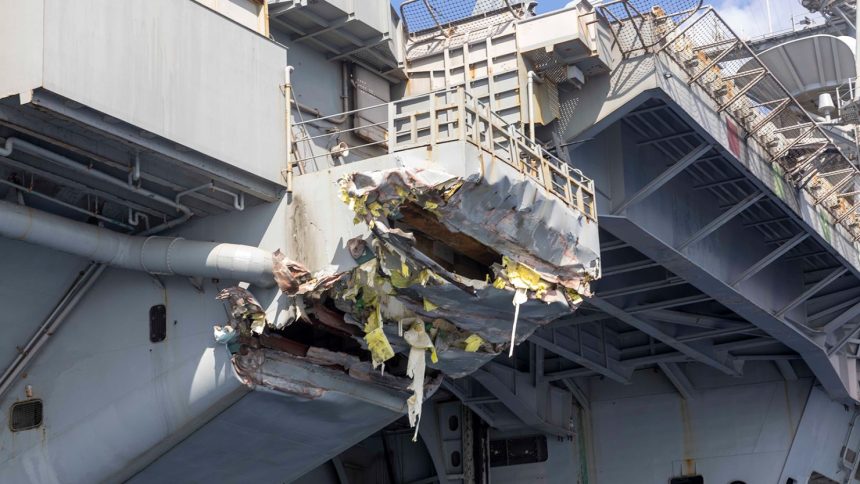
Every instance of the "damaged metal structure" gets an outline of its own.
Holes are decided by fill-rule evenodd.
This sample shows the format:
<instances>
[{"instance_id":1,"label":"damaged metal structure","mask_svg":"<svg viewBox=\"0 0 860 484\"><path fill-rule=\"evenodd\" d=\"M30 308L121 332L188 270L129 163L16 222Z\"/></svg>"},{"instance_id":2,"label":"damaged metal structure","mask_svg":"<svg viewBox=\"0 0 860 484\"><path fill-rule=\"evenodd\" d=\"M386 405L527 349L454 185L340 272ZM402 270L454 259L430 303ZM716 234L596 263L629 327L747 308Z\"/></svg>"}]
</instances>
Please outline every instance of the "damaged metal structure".
<instances>
[{"instance_id":1,"label":"damaged metal structure","mask_svg":"<svg viewBox=\"0 0 860 484\"><path fill-rule=\"evenodd\" d=\"M9 422L0 433L0 482L312 482L451 483L562 482L671 484L860 482L860 374L860 287L856 91L854 1L802 3L822 15L822 25L747 42L700 0L581 0L549 12L533 1L315 0L0 0L0 178L0 293L6 333L0 344L0 401Z\"/></svg>"}]
</instances>

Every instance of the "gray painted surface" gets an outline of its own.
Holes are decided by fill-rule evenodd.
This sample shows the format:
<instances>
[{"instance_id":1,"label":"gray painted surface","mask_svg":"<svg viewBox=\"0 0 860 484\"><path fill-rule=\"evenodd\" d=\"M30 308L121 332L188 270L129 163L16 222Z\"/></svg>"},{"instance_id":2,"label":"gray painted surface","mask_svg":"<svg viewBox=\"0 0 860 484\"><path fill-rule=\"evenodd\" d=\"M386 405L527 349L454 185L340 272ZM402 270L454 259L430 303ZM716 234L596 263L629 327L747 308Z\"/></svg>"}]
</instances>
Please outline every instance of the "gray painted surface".
<instances>
[{"instance_id":1,"label":"gray painted surface","mask_svg":"<svg viewBox=\"0 0 860 484\"><path fill-rule=\"evenodd\" d=\"M42 1L21 2L14 0L3 0L0 4L0 11L4 12L0 19L0 65L6 66L0 79L0 99L13 95L23 93L41 85L42 75L43 49L42 24L44 12L44 5Z\"/></svg>"},{"instance_id":2,"label":"gray painted surface","mask_svg":"<svg viewBox=\"0 0 860 484\"><path fill-rule=\"evenodd\" d=\"M245 483L249 482L270 483L290 482L329 460L400 416L394 412L332 392L314 401L257 391L250 393L129 481L136 484L166 482L210 483Z\"/></svg>"},{"instance_id":3,"label":"gray painted surface","mask_svg":"<svg viewBox=\"0 0 860 484\"><path fill-rule=\"evenodd\" d=\"M776 483L791 445L811 384L809 379L786 383L772 370L768 371L764 364L762 368L748 369L748 375L743 381L725 382L710 388L699 387L699 397L693 400L683 400L661 374L646 370L637 373L635 383L628 387L592 379L590 383L593 443L597 467L597 484L631 483L664 484L672 477L697 473L704 476L705 482L724 483L740 480L750 483ZM711 375L711 385L716 383Z\"/></svg>"},{"instance_id":4,"label":"gray painted surface","mask_svg":"<svg viewBox=\"0 0 860 484\"><path fill-rule=\"evenodd\" d=\"M850 409L831 400L818 388L813 388L809 396L786 463L778 482L786 482L790 477L802 484L813 471L837 480L845 477L844 470L839 468L839 456L847 436L850 431L849 426L857 414ZM857 451L856 434L851 449Z\"/></svg>"},{"instance_id":5,"label":"gray painted surface","mask_svg":"<svg viewBox=\"0 0 860 484\"><path fill-rule=\"evenodd\" d=\"M212 324L222 324L227 318L222 304L214 299L219 290L233 282L203 280L204 292L200 292L186 279L177 277L155 278L138 272L108 269L57 332L0 404L5 409L11 402L24 399L24 385L32 385L34 396L44 399L44 426L35 430L12 434L5 425L0 432L0 482L33 483L122 482L200 427L247 392L234 377L226 349L213 341ZM86 261L18 242L4 241L4 246L19 260L8 267L18 270L22 285L3 285L0 300L6 308L30 301L26 315L11 322L15 338L2 351L12 357L13 345L21 345L40 322L37 301L45 290L44 312L50 310L66 286L53 286L73 277ZM277 205L263 205L241 212L194 220L175 235L259 246L273 252L284 238L284 219ZM149 342L149 308L157 303L167 305L167 340L154 344ZM53 284L40 287L38 279L27 275L31 270L50 275ZM264 307L270 302L276 290L256 292ZM86 445L87 459L81 459L80 446ZM225 224L236 230L227 235L222 231Z\"/></svg>"},{"instance_id":6,"label":"gray painted surface","mask_svg":"<svg viewBox=\"0 0 860 484\"><path fill-rule=\"evenodd\" d=\"M211 325L225 321L223 307L212 299L220 286L205 280L202 293L181 277L157 280L141 274L110 269L1 405L23 397L26 384L45 402L45 426L16 435L0 429L0 482L75 482L122 481L138 472L135 482L194 481L284 481L314 467L395 418L394 414L329 396L311 403L260 393L246 395L231 373L225 350L212 342ZM241 40L231 37L236 26L189 1L44 1L0 4L5 10L27 9L29 20L1 30L0 57L15 54L24 67L14 75L0 77L0 96L17 93L35 81L73 99L185 145L277 180L283 159L283 100L277 87L282 75L283 51L243 29ZM790 475L802 480L814 469L831 475L849 413L817 391L805 370L799 380L787 381L768 363L746 363L743 378L730 378L697 364L682 364L696 398L682 400L669 380L652 369L637 371L629 387L596 377L580 380L589 395L591 447L597 484L662 483L681 473L702 472L708 482L772 482ZM728 150L725 122L712 114L700 94L688 88L660 59L640 58L624 63L609 76L591 79L584 89L562 99L560 129L567 138L598 135L597 141L574 153L574 162L597 180L601 207L608 209L634 192L668 161L631 145L630 132L613 122L651 96L674 101L679 112ZM457 176L476 172L476 153L454 143L356 163L297 178L292 203L257 206L244 212L192 221L179 232L184 237L284 249L313 269L352 263L345 249L346 239L365 232L335 195L335 181L346 172L399 166L440 167ZM721 285L767 251L758 241L733 251L742 228L732 222L680 256L670 249L719 213L716 206L694 204L687 179L680 178L606 227L636 240L640 249L757 323L803 286L785 264L775 264L734 292ZM2 239L7 256L0 265L18 284L0 283L0 304L12 309L0 356L12 358L14 347L31 332L85 261ZM849 264L858 269L855 249L839 234L831 234L805 198L794 197L752 148L738 162L800 215L821 239L832 242ZM295 74L310 99L329 114L338 110L338 67L313 50L295 47L304 57ZM572 445L552 443L549 464L499 472L513 481L543 477L565 483L574 478ZM158 344L148 343L147 310L159 302L168 304L168 340ZM853 359L835 363L846 380L827 378L827 389L856 385ZM21 36L41 29L41 4L45 4L45 48L38 39L20 45ZM816 346L816 342L770 325L768 330L786 340ZM202 64L204 47L221 53L216 66ZM236 115L231 103L254 105L260 113ZM277 296L272 289L255 294L265 307ZM43 50L46 56L43 74L33 69ZM819 360L819 368L832 369L833 362ZM48 274L48 285L32 274ZM111 43L92 33L110 34ZM265 150L254 144L268 139ZM680 204L690 210L674 214Z\"/></svg>"},{"instance_id":7,"label":"gray painted surface","mask_svg":"<svg viewBox=\"0 0 860 484\"><path fill-rule=\"evenodd\" d=\"M4 72L21 71L0 87L0 96L41 87L179 144L234 165L270 180L280 180L280 171L285 164L285 107L281 87L284 82L285 52L283 48L191 0L151 0L146 2L98 0L71 2L59 0L37 0L25 3L27 7L4 8L4 21L16 24L16 28L0 29L0 42L12 62Z\"/></svg>"},{"instance_id":8,"label":"gray painted surface","mask_svg":"<svg viewBox=\"0 0 860 484\"><path fill-rule=\"evenodd\" d=\"M1 320L5 337L0 338L0 364L5 369L18 353L16 347L22 347L50 312L75 279L78 273L86 267L86 261L63 253L43 249L38 251L28 244L0 237L0 275L0 298L4 302ZM24 275L27 277L10 277L10 275Z\"/></svg>"},{"instance_id":9,"label":"gray painted surface","mask_svg":"<svg viewBox=\"0 0 860 484\"><path fill-rule=\"evenodd\" d=\"M26 377L12 387L3 405L24 397L24 385L32 385L34 394L44 401L44 424L40 429L12 434L5 426L0 438L4 451L0 465L0 482L99 482L131 465L141 455L204 414L240 386L232 374L226 352L213 342L211 325L224 319L223 309L214 300L217 289L208 283L206 293L198 293L186 280L174 279L165 281L165 290L150 276L124 271L107 271L26 372ZM150 344L148 314L151 305L168 303L168 335L164 343ZM4 304L11 304L13 294L4 293ZM87 459L80 458L82 445L87 449ZM38 257L40 251L32 250L32 257Z\"/></svg>"}]
</instances>

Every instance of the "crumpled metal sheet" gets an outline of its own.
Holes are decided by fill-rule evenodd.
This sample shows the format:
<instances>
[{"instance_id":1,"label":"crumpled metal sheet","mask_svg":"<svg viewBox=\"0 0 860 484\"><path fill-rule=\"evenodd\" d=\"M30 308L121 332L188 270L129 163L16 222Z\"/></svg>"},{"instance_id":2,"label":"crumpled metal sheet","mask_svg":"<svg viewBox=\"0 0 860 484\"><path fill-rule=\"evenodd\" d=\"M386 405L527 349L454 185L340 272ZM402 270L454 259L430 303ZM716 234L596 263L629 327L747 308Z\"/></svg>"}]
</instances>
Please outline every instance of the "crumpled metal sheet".
<instances>
[{"instance_id":1,"label":"crumpled metal sheet","mask_svg":"<svg viewBox=\"0 0 860 484\"><path fill-rule=\"evenodd\" d=\"M310 274L302 265L275 254L275 276L283 293L299 302L315 321L342 336L353 338L373 354L373 363L351 355L309 349L297 352L247 348L233 357L237 372L249 384L315 399L314 392L339 391L360 394L396 411L405 411L410 380L373 369L398 354L410 354L410 368L417 378L410 389L425 388L446 375L456 378L472 373L511 344L515 309L518 319L514 342L522 342L540 327L573 312L589 292L588 282L599 275L597 228L593 222L540 189L531 181L490 173L482 178L461 179L443 172L410 168L352 174L340 180L341 198L355 214L355 222L368 224L370 237L349 240L347 247L356 265L344 272ZM505 256L489 268L488 280L475 280L450 272L417 248L414 234L389 226L391 219L399 219L401 207L405 204L424 211L453 232L465 233L479 252L487 248ZM409 344L403 334L417 327L426 327L427 342ZM432 361L427 365L441 373L426 380L420 376L425 356ZM339 311L328 309L324 302L332 301ZM268 323L273 331L281 330L276 324ZM417 417L413 401L413 421Z\"/></svg>"},{"instance_id":2,"label":"crumpled metal sheet","mask_svg":"<svg viewBox=\"0 0 860 484\"><path fill-rule=\"evenodd\" d=\"M452 322L463 331L477 334L487 341L494 344L505 344L509 342L513 315L513 290L508 289L500 290L482 281L473 281L478 288L474 297L451 285L423 286L413 286L404 290L404 294L415 294L411 301L400 299L408 308L427 318L442 318ZM573 310L564 298L553 293L547 297L545 301L530 299L521 306L518 327L517 343L521 342L537 329L563 316L569 315ZM413 301L428 299L438 306L434 311L427 311Z\"/></svg>"},{"instance_id":3,"label":"crumpled metal sheet","mask_svg":"<svg viewBox=\"0 0 860 484\"><path fill-rule=\"evenodd\" d=\"M247 334L248 331L252 331L258 334L262 332L266 324L266 315L264 310L254 296L247 290L241 287L236 286L223 289L216 297L217 300L224 300L229 304L230 310L230 326L241 334Z\"/></svg>"},{"instance_id":4,"label":"crumpled metal sheet","mask_svg":"<svg viewBox=\"0 0 860 484\"><path fill-rule=\"evenodd\" d=\"M410 394L408 387L412 383L409 379L388 374L382 375L375 371L365 362L353 362L348 370L337 367L344 357L335 355L328 365L322 364L325 359L324 353L318 353L312 358L302 357L268 348L246 348L244 354L233 355L233 363L237 373L246 385L252 388L259 388L313 400L320 398L328 392L336 392L398 412L406 412L406 401ZM423 391L426 400L437 390L441 383L441 377L424 382Z\"/></svg>"},{"instance_id":5,"label":"crumpled metal sheet","mask_svg":"<svg viewBox=\"0 0 860 484\"><path fill-rule=\"evenodd\" d=\"M286 294L297 294L301 285L311 279L311 273L304 266L297 262L287 259L280 250L276 250L273 255L273 275L278 286L281 291Z\"/></svg>"},{"instance_id":6,"label":"crumpled metal sheet","mask_svg":"<svg viewBox=\"0 0 860 484\"><path fill-rule=\"evenodd\" d=\"M341 197L356 214L356 222L363 221L371 228L373 244L351 241L356 257L359 246L375 245L379 269L389 277L397 290L394 297L414 315L431 320L441 318L452 323L466 335L472 333L494 346L488 353L494 355L507 342L522 342L539 327L574 311L581 301L580 294L589 295L588 281L599 275L597 227L583 215L544 193L533 182L496 175L492 182L487 178L462 180L444 172L412 168L398 168L373 172L355 173L340 179ZM389 218L398 218L400 207L407 203L424 209L453 232L460 232L504 255L504 267L494 266L497 277L494 285L450 273L416 249L413 235L389 227ZM482 358L468 352L455 358L441 350L440 362L434 365L442 371L460 376L480 366ZM398 268L402 265L404 270L432 271L434 282L417 284ZM388 326L383 330L395 353L408 350ZM512 335L512 321L518 318L516 335ZM514 298L516 289L522 294Z\"/></svg>"},{"instance_id":7,"label":"crumpled metal sheet","mask_svg":"<svg viewBox=\"0 0 860 484\"><path fill-rule=\"evenodd\" d=\"M439 171L410 168L398 168L354 174L344 180L344 190L351 195L382 204L403 198L404 190L417 194L419 205L438 215L439 221L452 231L464 233L502 254L527 264L543 274L548 280L573 282L600 277L599 244L596 224L580 212L569 207L554 196L546 193L533 181L526 177L517 179L500 172L485 173L481 180L459 180L452 175ZM443 192L459 182L463 183L446 198ZM427 200L434 205L427 207Z\"/></svg>"}]
</instances>

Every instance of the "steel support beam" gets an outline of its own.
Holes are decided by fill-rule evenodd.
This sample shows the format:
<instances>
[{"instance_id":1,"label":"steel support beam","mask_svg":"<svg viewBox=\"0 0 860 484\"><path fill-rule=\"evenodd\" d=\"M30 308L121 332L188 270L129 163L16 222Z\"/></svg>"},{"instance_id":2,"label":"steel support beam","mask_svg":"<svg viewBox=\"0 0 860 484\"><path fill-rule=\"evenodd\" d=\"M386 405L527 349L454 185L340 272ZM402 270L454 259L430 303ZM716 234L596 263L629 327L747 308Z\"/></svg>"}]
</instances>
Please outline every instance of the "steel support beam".
<instances>
[{"instance_id":1,"label":"steel support beam","mask_svg":"<svg viewBox=\"0 0 860 484\"><path fill-rule=\"evenodd\" d=\"M660 265L650 260L644 260L642 261L637 261L629 263L606 267L602 272L602 276L605 277L612 276L624 273L636 271L656 267Z\"/></svg>"},{"instance_id":2,"label":"steel support beam","mask_svg":"<svg viewBox=\"0 0 860 484\"><path fill-rule=\"evenodd\" d=\"M740 375L740 371L734 366L729 355L717 355L712 346L704 342L698 342L684 343L661 329L654 323L627 312L600 298L594 297L588 300L590 304L615 317L684 354L696 360L730 375Z\"/></svg>"},{"instance_id":3,"label":"steel support beam","mask_svg":"<svg viewBox=\"0 0 860 484\"><path fill-rule=\"evenodd\" d=\"M603 291L600 290L596 291L599 297L609 298L634 294L686 284L686 281L677 277L671 277L663 280L654 281L630 286L623 287L618 289Z\"/></svg>"},{"instance_id":4,"label":"steel support beam","mask_svg":"<svg viewBox=\"0 0 860 484\"><path fill-rule=\"evenodd\" d=\"M781 343L800 354L831 397L843 403L854 403L854 395L848 393L847 383L839 369L834 366L824 349L821 340L803 332L765 308L765 301L757 301L754 294L741 293L719 275L707 270L697 263L697 256L679 253L671 248L667 243L625 217L603 215L600 219L601 227L614 237L628 242L637 250L707 294L712 296L716 301L757 326L776 339L756 338L748 343L743 343L741 347L748 348L747 344L763 345ZM714 345L718 351L735 351L734 346ZM622 364L632 364L627 360L621 359Z\"/></svg>"},{"instance_id":5,"label":"steel support beam","mask_svg":"<svg viewBox=\"0 0 860 484\"><path fill-rule=\"evenodd\" d=\"M828 357L837 353L846 345L860 333L860 324L858 327L854 329L849 331L832 347L827 351Z\"/></svg>"},{"instance_id":6,"label":"steel support beam","mask_svg":"<svg viewBox=\"0 0 860 484\"><path fill-rule=\"evenodd\" d=\"M695 162L705 154L712 149L712 144L704 143L694 149L658 176L629 198L621 203L611 211L614 214L620 214L630 206L646 198L655 192Z\"/></svg>"},{"instance_id":7,"label":"steel support beam","mask_svg":"<svg viewBox=\"0 0 860 484\"><path fill-rule=\"evenodd\" d=\"M485 422L492 427L496 427L495 418L478 404L469 402L469 398L463 390L454 383L445 378L442 382L441 386L443 387L451 393Z\"/></svg>"},{"instance_id":8,"label":"steel support beam","mask_svg":"<svg viewBox=\"0 0 860 484\"><path fill-rule=\"evenodd\" d=\"M804 232L794 237L777 248L761 259L734 279L731 285L734 287L752 277L773 262L808 238L809 234Z\"/></svg>"},{"instance_id":9,"label":"steel support beam","mask_svg":"<svg viewBox=\"0 0 860 484\"><path fill-rule=\"evenodd\" d=\"M670 363L657 363L658 366L667 378L673 385L684 399L689 401L695 399L697 396L697 391L685 373L677 363Z\"/></svg>"},{"instance_id":10,"label":"steel support beam","mask_svg":"<svg viewBox=\"0 0 860 484\"><path fill-rule=\"evenodd\" d=\"M848 268L840 267L827 275L820 281L801 293L798 297L793 300L781 309L775 313L777 317L782 317L789 311L801 304L813 296L832 283L847 272Z\"/></svg>"},{"instance_id":11,"label":"steel support beam","mask_svg":"<svg viewBox=\"0 0 860 484\"><path fill-rule=\"evenodd\" d=\"M590 402L586 395L578 385L570 378L565 378L561 380L561 381L573 396L581 408L587 411L590 411Z\"/></svg>"},{"instance_id":12,"label":"steel support beam","mask_svg":"<svg viewBox=\"0 0 860 484\"><path fill-rule=\"evenodd\" d=\"M623 309L628 313L634 314L649 311L689 305L712 300L713 298L705 294L697 294L680 298L643 304Z\"/></svg>"},{"instance_id":13,"label":"steel support beam","mask_svg":"<svg viewBox=\"0 0 860 484\"><path fill-rule=\"evenodd\" d=\"M642 313L651 319L690 326L709 329L721 329L726 326L735 328L745 326L746 322L725 319L683 312L668 310L653 310Z\"/></svg>"},{"instance_id":14,"label":"steel support beam","mask_svg":"<svg viewBox=\"0 0 860 484\"><path fill-rule=\"evenodd\" d=\"M568 326L572 326L613 319L612 317L601 312L581 316L577 316L570 318L563 318L553 322L548 325L549 328L560 328Z\"/></svg>"},{"instance_id":15,"label":"steel support beam","mask_svg":"<svg viewBox=\"0 0 860 484\"><path fill-rule=\"evenodd\" d=\"M778 359L773 361L773 362L780 372L786 381L797 381L798 377L792 365L790 360L782 359Z\"/></svg>"},{"instance_id":16,"label":"steel support beam","mask_svg":"<svg viewBox=\"0 0 860 484\"><path fill-rule=\"evenodd\" d=\"M761 330L753 325L747 325L740 327L735 327L702 331L678 337L678 341L687 342L705 339L710 339L738 334L745 334L759 336L761 335Z\"/></svg>"},{"instance_id":17,"label":"steel support beam","mask_svg":"<svg viewBox=\"0 0 860 484\"><path fill-rule=\"evenodd\" d=\"M299 43L337 29L355 20L355 13L350 14L335 21L329 22L329 25L325 27L308 33L304 35L299 35L292 38L293 41Z\"/></svg>"},{"instance_id":18,"label":"steel support beam","mask_svg":"<svg viewBox=\"0 0 860 484\"><path fill-rule=\"evenodd\" d=\"M571 339L560 335L554 335L554 342L537 334L533 334L528 340L563 358L580 365L606 377L623 384L628 384L633 370L622 365L616 360L607 357L605 363L597 362L570 348L578 346L578 344ZM543 376L545 380L550 380L550 373Z\"/></svg>"},{"instance_id":19,"label":"steel support beam","mask_svg":"<svg viewBox=\"0 0 860 484\"><path fill-rule=\"evenodd\" d=\"M341 460L339 456L336 456L330 460L335 470L339 484L349 484L348 476Z\"/></svg>"},{"instance_id":20,"label":"steel support beam","mask_svg":"<svg viewBox=\"0 0 860 484\"><path fill-rule=\"evenodd\" d=\"M530 371L532 378L532 385L538 387L543 382L544 374L544 348L530 341L530 354L531 360Z\"/></svg>"},{"instance_id":21,"label":"steel support beam","mask_svg":"<svg viewBox=\"0 0 860 484\"><path fill-rule=\"evenodd\" d=\"M860 315L860 304L859 302L842 313L835 317L831 321L816 329L827 333L831 333L837 330L850 321Z\"/></svg>"},{"instance_id":22,"label":"steel support beam","mask_svg":"<svg viewBox=\"0 0 860 484\"><path fill-rule=\"evenodd\" d=\"M860 302L860 298L853 298L834 305L830 305L814 313L807 314L807 322L813 321L834 313L838 313L851 307ZM808 303L814 302L817 298L811 298ZM822 298L827 296L818 296Z\"/></svg>"},{"instance_id":23,"label":"steel support beam","mask_svg":"<svg viewBox=\"0 0 860 484\"><path fill-rule=\"evenodd\" d=\"M690 245L703 239L727 223L735 217L760 200L764 197L764 193L759 193L750 195L721 214L719 216L696 232L678 246L677 250L681 251Z\"/></svg>"},{"instance_id":24,"label":"steel support beam","mask_svg":"<svg viewBox=\"0 0 860 484\"><path fill-rule=\"evenodd\" d=\"M513 392L500 379L490 372L482 368L480 368L470 375L487 390L494 395L499 398L500 402L506 407L525 424L535 429L560 437L567 437L571 435L571 431L547 422L537 414L533 408L523 401Z\"/></svg>"}]
</instances>

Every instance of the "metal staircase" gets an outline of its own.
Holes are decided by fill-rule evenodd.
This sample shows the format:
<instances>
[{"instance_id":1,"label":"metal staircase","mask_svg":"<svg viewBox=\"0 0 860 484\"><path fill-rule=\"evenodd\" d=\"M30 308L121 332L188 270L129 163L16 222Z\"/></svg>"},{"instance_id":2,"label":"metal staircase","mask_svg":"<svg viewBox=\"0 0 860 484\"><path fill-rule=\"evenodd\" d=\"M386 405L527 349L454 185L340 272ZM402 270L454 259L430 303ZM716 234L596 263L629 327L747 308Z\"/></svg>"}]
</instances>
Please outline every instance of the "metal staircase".
<instances>
[{"instance_id":1,"label":"metal staircase","mask_svg":"<svg viewBox=\"0 0 860 484\"><path fill-rule=\"evenodd\" d=\"M654 42L618 42L622 49L627 45L626 54L645 52L666 55L687 74L686 83L699 86L714 103L714 109L719 113L726 113L737 125L740 135L757 143L767 154L770 161L778 164L786 180L810 193L816 206L821 205L832 217L832 225L842 224L856 242L860 238L860 218L857 213L858 177L860 173L819 124L812 119L748 46L712 8L700 9L693 14L653 14L662 10L655 6L651 14L638 15L613 22L617 24L632 23L640 32L646 30L653 34ZM622 32L623 26L615 26L613 31Z\"/></svg>"}]
</instances>

